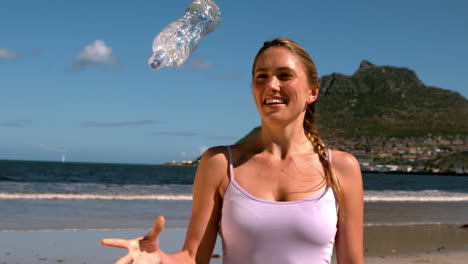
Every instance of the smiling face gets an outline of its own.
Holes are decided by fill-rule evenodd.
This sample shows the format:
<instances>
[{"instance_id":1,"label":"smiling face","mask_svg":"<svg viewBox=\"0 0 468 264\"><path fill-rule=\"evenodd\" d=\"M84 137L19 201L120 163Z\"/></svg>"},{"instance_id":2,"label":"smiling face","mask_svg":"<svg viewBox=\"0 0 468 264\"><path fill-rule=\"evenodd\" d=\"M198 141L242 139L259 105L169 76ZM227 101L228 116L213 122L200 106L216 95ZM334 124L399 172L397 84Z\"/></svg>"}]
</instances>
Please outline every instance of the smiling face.
<instances>
[{"instance_id":1,"label":"smiling face","mask_svg":"<svg viewBox=\"0 0 468 264\"><path fill-rule=\"evenodd\" d=\"M317 96L317 89L313 89L311 86L303 65L298 57L286 48L282 47L270 47L258 56L253 68L253 80L252 89L255 102L263 121L287 122L288 123L297 120L303 121L307 105L316 100Z\"/></svg>"}]
</instances>

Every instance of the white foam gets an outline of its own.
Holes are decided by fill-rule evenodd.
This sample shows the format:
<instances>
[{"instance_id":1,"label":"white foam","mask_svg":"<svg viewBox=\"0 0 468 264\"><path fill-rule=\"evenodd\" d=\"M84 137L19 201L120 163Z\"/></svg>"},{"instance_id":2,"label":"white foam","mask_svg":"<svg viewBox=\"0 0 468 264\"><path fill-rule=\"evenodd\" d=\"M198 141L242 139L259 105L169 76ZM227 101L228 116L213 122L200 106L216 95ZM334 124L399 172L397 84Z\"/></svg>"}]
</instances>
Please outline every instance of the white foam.
<instances>
[{"instance_id":1,"label":"white foam","mask_svg":"<svg viewBox=\"0 0 468 264\"><path fill-rule=\"evenodd\" d=\"M365 191L364 196L364 200L367 202L461 202L468 201L468 193L458 192L451 192L436 190L409 191L388 191Z\"/></svg>"},{"instance_id":2,"label":"white foam","mask_svg":"<svg viewBox=\"0 0 468 264\"><path fill-rule=\"evenodd\" d=\"M0 199L7 200L23 199L34 200L95 200L174 200L178 201L187 200L192 200L192 195L172 195L168 194L160 195L111 195L89 194L75 194L53 193L0 193Z\"/></svg>"},{"instance_id":3,"label":"white foam","mask_svg":"<svg viewBox=\"0 0 468 264\"><path fill-rule=\"evenodd\" d=\"M376 197L365 197L364 200L366 202L463 202L468 201L468 196L457 197L451 196L429 197L395 197L383 196L380 196Z\"/></svg>"},{"instance_id":4,"label":"white foam","mask_svg":"<svg viewBox=\"0 0 468 264\"><path fill-rule=\"evenodd\" d=\"M178 194L176 189L174 193L166 192L169 190L159 190L165 193L153 194L159 191L154 189L149 195L150 191L140 192L138 193L134 190L128 192L128 190L122 194L123 188L116 191L110 192L65 193L58 192L36 193L0 192L0 200L147 200L178 201L188 201L192 200L192 195L186 191ZM468 193L458 192L450 192L435 190L411 191L364 191L364 202L468 202Z\"/></svg>"}]
</instances>

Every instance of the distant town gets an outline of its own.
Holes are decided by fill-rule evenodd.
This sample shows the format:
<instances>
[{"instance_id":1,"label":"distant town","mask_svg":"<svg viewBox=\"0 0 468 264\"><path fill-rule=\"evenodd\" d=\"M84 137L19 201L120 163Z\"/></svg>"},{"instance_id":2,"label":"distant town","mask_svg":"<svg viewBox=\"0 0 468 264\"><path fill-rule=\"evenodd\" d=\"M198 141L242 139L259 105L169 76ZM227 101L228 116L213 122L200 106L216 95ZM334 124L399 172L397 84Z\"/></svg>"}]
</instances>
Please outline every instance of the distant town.
<instances>
[{"instance_id":1,"label":"distant town","mask_svg":"<svg viewBox=\"0 0 468 264\"><path fill-rule=\"evenodd\" d=\"M460 174L468 174L468 136L461 135L447 136L429 136L425 137L368 137L346 138L328 138L324 140L329 148L336 150L342 150L352 154L359 160L362 172L383 172L406 173L437 173ZM162 165L187 166L197 166L200 160L196 160L167 163Z\"/></svg>"},{"instance_id":2,"label":"distant town","mask_svg":"<svg viewBox=\"0 0 468 264\"><path fill-rule=\"evenodd\" d=\"M465 161L467 157L468 145L468 136L429 136L427 137L391 137L387 138L375 137L363 137L347 139L343 138L335 138L327 140L329 148L342 150L352 153L360 162L362 171L418 173L445 173L468 174L468 165ZM446 158L452 156L452 158Z\"/></svg>"}]
</instances>

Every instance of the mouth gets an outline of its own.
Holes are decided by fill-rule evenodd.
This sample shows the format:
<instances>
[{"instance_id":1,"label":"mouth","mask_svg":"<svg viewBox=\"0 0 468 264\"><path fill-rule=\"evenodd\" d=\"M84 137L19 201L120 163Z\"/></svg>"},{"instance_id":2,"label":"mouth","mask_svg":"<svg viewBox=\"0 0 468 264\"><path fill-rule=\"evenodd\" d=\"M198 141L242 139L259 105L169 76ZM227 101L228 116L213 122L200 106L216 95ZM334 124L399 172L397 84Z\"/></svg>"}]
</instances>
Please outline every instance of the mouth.
<instances>
[{"instance_id":1,"label":"mouth","mask_svg":"<svg viewBox=\"0 0 468 264\"><path fill-rule=\"evenodd\" d=\"M284 99L280 97L270 97L263 100L263 102L264 105L270 105L283 104L287 104L287 101Z\"/></svg>"}]
</instances>

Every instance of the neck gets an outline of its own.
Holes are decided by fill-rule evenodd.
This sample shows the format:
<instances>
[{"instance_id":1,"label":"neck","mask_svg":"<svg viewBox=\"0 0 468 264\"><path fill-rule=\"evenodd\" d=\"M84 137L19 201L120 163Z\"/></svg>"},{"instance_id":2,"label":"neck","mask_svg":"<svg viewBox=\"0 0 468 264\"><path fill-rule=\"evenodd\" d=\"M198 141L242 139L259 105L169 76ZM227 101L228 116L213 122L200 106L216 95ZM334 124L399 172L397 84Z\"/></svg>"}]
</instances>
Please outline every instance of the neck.
<instances>
[{"instance_id":1,"label":"neck","mask_svg":"<svg viewBox=\"0 0 468 264\"><path fill-rule=\"evenodd\" d=\"M260 141L263 149L279 159L284 159L294 155L308 152L313 151L312 145L306 136L304 132L302 123L294 122L289 124L285 126L271 126L262 121L262 127L260 135Z\"/></svg>"}]
</instances>

